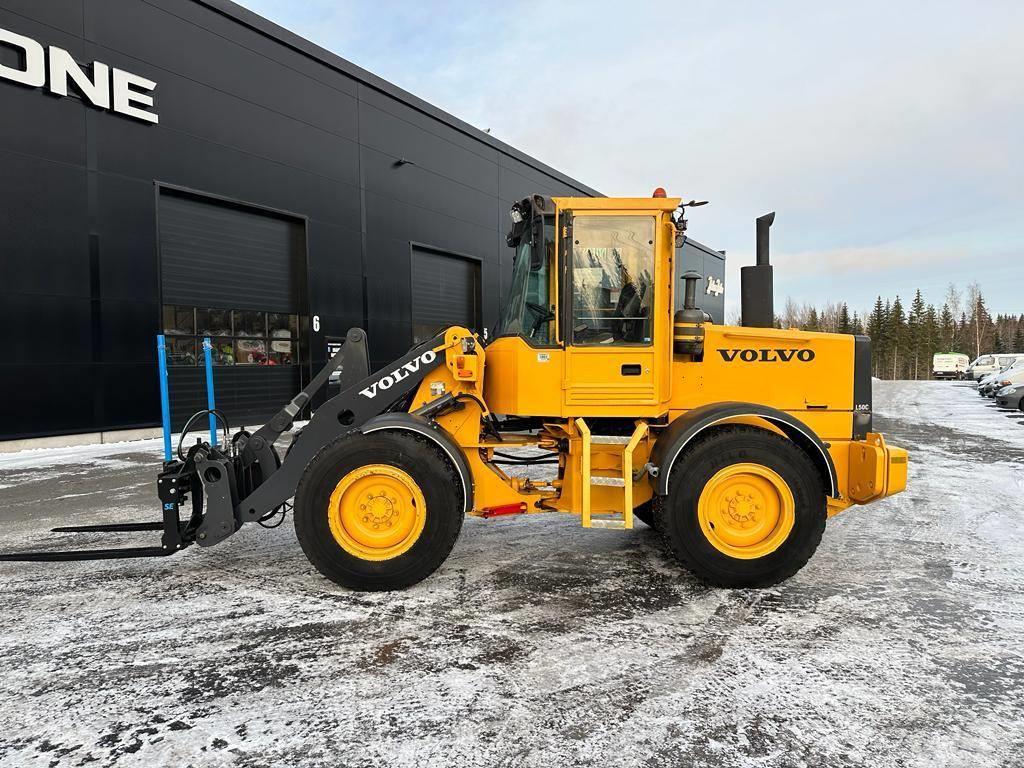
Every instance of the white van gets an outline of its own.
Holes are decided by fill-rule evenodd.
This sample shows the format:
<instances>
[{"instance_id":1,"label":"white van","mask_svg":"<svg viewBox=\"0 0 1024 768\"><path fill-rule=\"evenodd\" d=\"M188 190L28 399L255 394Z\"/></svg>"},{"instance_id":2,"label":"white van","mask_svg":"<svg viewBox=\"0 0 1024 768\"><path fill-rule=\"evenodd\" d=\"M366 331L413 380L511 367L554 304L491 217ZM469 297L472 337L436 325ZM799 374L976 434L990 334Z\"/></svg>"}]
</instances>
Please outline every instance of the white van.
<instances>
[{"instance_id":1,"label":"white van","mask_svg":"<svg viewBox=\"0 0 1024 768\"><path fill-rule=\"evenodd\" d=\"M954 353L940 353L933 356L933 376L937 379L963 379L971 360L966 354Z\"/></svg>"},{"instance_id":2,"label":"white van","mask_svg":"<svg viewBox=\"0 0 1024 768\"><path fill-rule=\"evenodd\" d=\"M982 355L970 364L967 372L970 377L977 381L987 374L997 372L1012 365L1020 360L1024 360L1024 354L1012 353L1002 353L998 354L992 354Z\"/></svg>"}]
</instances>

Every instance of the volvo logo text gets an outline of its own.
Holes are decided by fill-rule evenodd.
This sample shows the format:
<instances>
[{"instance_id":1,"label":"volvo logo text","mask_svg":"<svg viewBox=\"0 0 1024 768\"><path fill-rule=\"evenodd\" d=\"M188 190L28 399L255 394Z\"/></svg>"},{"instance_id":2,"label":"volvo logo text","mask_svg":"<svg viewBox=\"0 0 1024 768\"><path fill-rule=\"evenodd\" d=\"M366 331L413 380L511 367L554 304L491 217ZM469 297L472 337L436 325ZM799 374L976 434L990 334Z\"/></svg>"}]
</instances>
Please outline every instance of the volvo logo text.
<instances>
[{"instance_id":1,"label":"volvo logo text","mask_svg":"<svg viewBox=\"0 0 1024 768\"><path fill-rule=\"evenodd\" d=\"M433 363L437 356L433 350L428 350L413 360L392 371L379 379L368 387L360 390L360 394L367 398L374 399L379 391L386 391L399 382L405 379L411 374L419 372L421 365Z\"/></svg>"},{"instance_id":2,"label":"volvo logo text","mask_svg":"<svg viewBox=\"0 0 1024 768\"><path fill-rule=\"evenodd\" d=\"M719 353L726 362L732 362L737 359L743 362L789 362L795 360L802 362L811 362L815 357L815 352L810 349L763 349L718 349Z\"/></svg>"}]
</instances>

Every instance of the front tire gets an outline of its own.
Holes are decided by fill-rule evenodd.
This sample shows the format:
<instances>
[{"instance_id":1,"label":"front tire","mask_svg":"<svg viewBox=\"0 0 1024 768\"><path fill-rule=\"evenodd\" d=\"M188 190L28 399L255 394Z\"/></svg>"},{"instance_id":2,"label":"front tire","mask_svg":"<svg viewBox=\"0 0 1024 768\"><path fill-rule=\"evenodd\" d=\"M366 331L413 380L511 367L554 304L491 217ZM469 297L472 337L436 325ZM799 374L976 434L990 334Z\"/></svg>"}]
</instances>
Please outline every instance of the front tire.
<instances>
[{"instance_id":1,"label":"front tire","mask_svg":"<svg viewBox=\"0 0 1024 768\"><path fill-rule=\"evenodd\" d=\"M297 488L294 512L296 534L305 555L321 574L338 584L359 591L401 590L430 576L448 556L460 532L464 515L459 477L447 457L425 438L396 431L384 431L365 435L354 435L340 439L323 448L310 462Z\"/></svg>"},{"instance_id":2,"label":"front tire","mask_svg":"<svg viewBox=\"0 0 1024 768\"><path fill-rule=\"evenodd\" d=\"M686 448L676 461L669 479L669 495L657 499L658 526L670 550L686 568L711 585L728 587L765 587L784 581L804 566L819 545L826 521L826 499L821 476L807 454L793 442L773 432L747 425L725 426Z\"/></svg>"}]
</instances>

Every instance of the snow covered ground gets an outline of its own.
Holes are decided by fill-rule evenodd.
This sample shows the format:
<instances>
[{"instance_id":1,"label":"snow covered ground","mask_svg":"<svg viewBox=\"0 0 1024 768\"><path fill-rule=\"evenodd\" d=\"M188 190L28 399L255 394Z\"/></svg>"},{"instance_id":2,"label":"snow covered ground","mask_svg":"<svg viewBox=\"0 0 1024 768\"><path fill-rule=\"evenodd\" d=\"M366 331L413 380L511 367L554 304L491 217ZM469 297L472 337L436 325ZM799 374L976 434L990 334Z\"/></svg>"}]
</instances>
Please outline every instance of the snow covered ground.
<instances>
[{"instance_id":1,"label":"snow covered ground","mask_svg":"<svg viewBox=\"0 0 1024 768\"><path fill-rule=\"evenodd\" d=\"M584 531L569 517L468 521L451 558L435 577L403 593L366 595L347 592L321 579L304 560L289 523L273 532L249 526L218 548L190 550L172 559L52 565L0 563L0 765L201 766L540 766L581 764L639 766L1007 766L1024 762L1024 417L995 412L968 386L955 383L878 382L876 388L877 426L912 453L908 492L831 520L816 556L795 578L769 591L728 591L701 586L665 556L653 531ZM159 460L159 441L0 455L0 550L35 544L54 523L149 519L156 514L153 479ZM97 544L97 538L51 535L54 545Z\"/></svg>"}]
</instances>

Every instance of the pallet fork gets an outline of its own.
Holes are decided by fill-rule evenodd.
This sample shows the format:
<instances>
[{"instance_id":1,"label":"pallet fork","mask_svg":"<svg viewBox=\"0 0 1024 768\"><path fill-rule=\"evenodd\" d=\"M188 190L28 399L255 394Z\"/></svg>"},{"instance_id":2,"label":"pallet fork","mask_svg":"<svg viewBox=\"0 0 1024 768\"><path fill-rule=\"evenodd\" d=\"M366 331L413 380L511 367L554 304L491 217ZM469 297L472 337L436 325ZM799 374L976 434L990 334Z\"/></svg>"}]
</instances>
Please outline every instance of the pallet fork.
<instances>
[{"instance_id":1,"label":"pallet fork","mask_svg":"<svg viewBox=\"0 0 1024 768\"><path fill-rule=\"evenodd\" d=\"M188 495L192 490L188 476L181 473L165 477L161 472L158 488L163 508L162 521L152 522L110 523L74 526L61 526L50 529L54 533L130 533L148 531L164 531L160 546L152 546L23 552L13 553L0 553L0 561L60 562L94 560L162 557L172 555L190 545L194 540L194 532L202 518L202 492L193 495L193 509L189 520L183 523L179 519L179 505L188 500Z\"/></svg>"}]
</instances>

